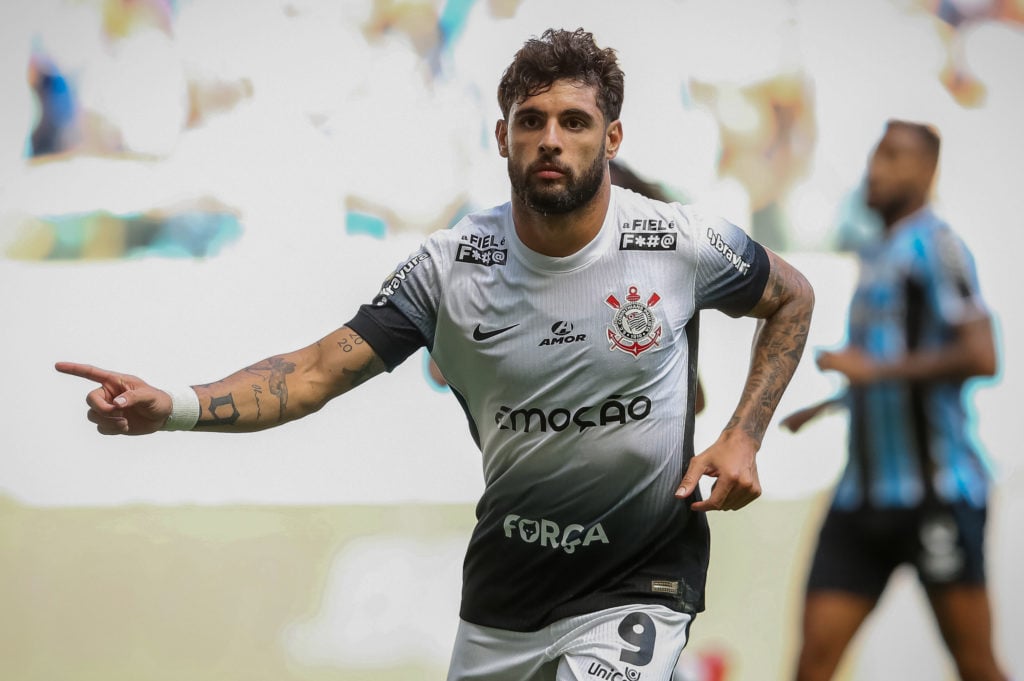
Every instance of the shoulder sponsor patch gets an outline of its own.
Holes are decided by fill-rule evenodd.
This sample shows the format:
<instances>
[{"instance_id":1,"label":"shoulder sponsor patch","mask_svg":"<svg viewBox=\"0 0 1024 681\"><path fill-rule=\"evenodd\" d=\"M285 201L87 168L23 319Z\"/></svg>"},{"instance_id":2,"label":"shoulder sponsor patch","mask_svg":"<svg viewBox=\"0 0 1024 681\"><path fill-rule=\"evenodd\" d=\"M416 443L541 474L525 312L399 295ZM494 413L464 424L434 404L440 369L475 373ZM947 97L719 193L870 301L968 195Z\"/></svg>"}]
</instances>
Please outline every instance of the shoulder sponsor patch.
<instances>
[{"instance_id":1,"label":"shoulder sponsor patch","mask_svg":"<svg viewBox=\"0 0 1024 681\"><path fill-rule=\"evenodd\" d=\"M752 265L743 259L740 253L735 252L732 248L723 238L720 233L709 227L707 230L707 237L712 246L729 261L732 266L742 275L746 275Z\"/></svg>"},{"instance_id":2,"label":"shoulder sponsor patch","mask_svg":"<svg viewBox=\"0 0 1024 681\"><path fill-rule=\"evenodd\" d=\"M378 306L384 305L388 298L397 292L410 273L421 263L430 258L429 254L424 251L421 251L410 258L405 264L386 279L373 303Z\"/></svg>"}]
</instances>

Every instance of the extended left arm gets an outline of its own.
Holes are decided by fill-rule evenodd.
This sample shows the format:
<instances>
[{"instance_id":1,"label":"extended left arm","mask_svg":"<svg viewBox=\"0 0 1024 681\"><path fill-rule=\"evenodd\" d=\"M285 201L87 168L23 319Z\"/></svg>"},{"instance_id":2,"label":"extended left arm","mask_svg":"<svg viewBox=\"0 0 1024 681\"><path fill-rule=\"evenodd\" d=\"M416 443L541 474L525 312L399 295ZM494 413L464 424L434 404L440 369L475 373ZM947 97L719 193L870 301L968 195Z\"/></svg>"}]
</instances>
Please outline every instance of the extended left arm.
<instances>
[{"instance_id":1,"label":"extended left arm","mask_svg":"<svg viewBox=\"0 0 1024 681\"><path fill-rule=\"evenodd\" d=\"M761 491L757 475L755 456L770 421L802 355L808 332L814 303L813 289L804 276L774 253L768 251L771 271L761 299L747 315L759 319L755 332L749 370L741 398L731 418L714 444L691 461L676 495L681 498L690 497L702 474L711 475L717 478L709 499L691 504L694 510L733 510L743 507L758 497Z\"/></svg>"}]
</instances>

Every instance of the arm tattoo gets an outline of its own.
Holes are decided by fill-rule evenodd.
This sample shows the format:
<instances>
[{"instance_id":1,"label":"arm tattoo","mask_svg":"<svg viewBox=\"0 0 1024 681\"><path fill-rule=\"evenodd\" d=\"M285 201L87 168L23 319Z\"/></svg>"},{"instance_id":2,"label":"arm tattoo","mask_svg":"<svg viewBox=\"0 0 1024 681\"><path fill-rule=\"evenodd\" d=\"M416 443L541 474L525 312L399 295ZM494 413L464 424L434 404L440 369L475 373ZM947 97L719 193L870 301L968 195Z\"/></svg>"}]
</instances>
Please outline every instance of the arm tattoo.
<instances>
[{"instance_id":1,"label":"arm tattoo","mask_svg":"<svg viewBox=\"0 0 1024 681\"><path fill-rule=\"evenodd\" d=\"M227 394L218 396L211 396L210 400L206 408L206 412L210 415L204 418L201 413L200 419L196 422L196 427L228 425L234 424L238 419L240 414L235 404L232 392Z\"/></svg>"},{"instance_id":2,"label":"arm tattoo","mask_svg":"<svg viewBox=\"0 0 1024 681\"><path fill-rule=\"evenodd\" d=\"M273 357L246 368L247 371L263 376L265 373L269 392L277 397L279 402L278 422L283 422L288 402L288 389L286 376L295 371L296 365L292 362L287 361L280 357Z\"/></svg>"},{"instance_id":3,"label":"arm tattoo","mask_svg":"<svg viewBox=\"0 0 1024 681\"><path fill-rule=\"evenodd\" d=\"M273 358L268 360L271 365L272 369L268 380L270 392L278 397L280 405L279 414L279 421L283 421L288 399L288 391L286 379L287 374L294 372L295 367L294 363L287 362L279 358Z\"/></svg>"},{"instance_id":4,"label":"arm tattoo","mask_svg":"<svg viewBox=\"0 0 1024 681\"><path fill-rule=\"evenodd\" d=\"M348 353L352 352L355 348L355 346L362 345L365 341L360 335L355 332L350 330L347 337L336 343L341 348L343 352Z\"/></svg>"},{"instance_id":5,"label":"arm tattoo","mask_svg":"<svg viewBox=\"0 0 1024 681\"><path fill-rule=\"evenodd\" d=\"M772 268L763 301L772 310L768 316L758 322L753 345L750 369L737 412L730 420L725 429L741 427L747 435L760 442L802 355L809 328L813 306L813 294L807 281L793 269L783 268Z\"/></svg>"},{"instance_id":6,"label":"arm tattoo","mask_svg":"<svg viewBox=\"0 0 1024 681\"><path fill-rule=\"evenodd\" d=\"M262 387L258 384L254 383L251 387L252 387L254 398L256 405L257 410L256 419L258 421L260 420L262 412L261 411L261 403L260 396L263 392Z\"/></svg>"},{"instance_id":7,"label":"arm tattoo","mask_svg":"<svg viewBox=\"0 0 1024 681\"><path fill-rule=\"evenodd\" d=\"M384 370L384 366L379 358L372 356L360 366L353 369L343 368L342 373L347 382L346 390L353 388L363 383ZM363 345L366 341L357 333L349 328L347 335L337 342L337 346L345 353L352 353L358 346Z\"/></svg>"}]
</instances>

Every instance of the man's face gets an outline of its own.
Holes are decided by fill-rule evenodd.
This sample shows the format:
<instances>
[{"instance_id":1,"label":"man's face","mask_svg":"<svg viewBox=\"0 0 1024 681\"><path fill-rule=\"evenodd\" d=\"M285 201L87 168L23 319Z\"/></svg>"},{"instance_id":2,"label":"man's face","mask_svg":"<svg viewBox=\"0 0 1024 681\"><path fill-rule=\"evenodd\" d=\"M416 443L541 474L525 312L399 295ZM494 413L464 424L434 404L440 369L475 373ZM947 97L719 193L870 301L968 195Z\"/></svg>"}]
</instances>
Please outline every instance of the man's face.
<instances>
[{"instance_id":1,"label":"man's face","mask_svg":"<svg viewBox=\"0 0 1024 681\"><path fill-rule=\"evenodd\" d=\"M897 125L888 129L873 153L869 163L867 183L867 206L883 213L896 209L926 195L934 172L933 164L925 149L923 142L914 130Z\"/></svg>"},{"instance_id":2,"label":"man's face","mask_svg":"<svg viewBox=\"0 0 1024 681\"><path fill-rule=\"evenodd\" d=\"M573 211L592 199L604 181L606 161L615 156L621 136L621 126L617 121L607 126L596 101L596 88L560 79L549 90L531 97L512 107L507 120L498 121L496 132L500 154L507 159L510 180L514 194L529 207L545 214L563 214Z\"/></svg>"}]
</instances>

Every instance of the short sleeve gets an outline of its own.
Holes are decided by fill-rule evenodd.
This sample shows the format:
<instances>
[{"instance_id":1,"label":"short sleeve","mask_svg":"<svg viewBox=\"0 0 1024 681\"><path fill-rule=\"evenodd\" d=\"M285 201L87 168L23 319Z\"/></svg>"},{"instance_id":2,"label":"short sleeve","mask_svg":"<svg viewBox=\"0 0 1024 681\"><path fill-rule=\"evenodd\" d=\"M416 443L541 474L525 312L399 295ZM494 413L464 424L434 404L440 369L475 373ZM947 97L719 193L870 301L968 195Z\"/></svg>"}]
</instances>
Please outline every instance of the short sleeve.
<instances>
[{"instance_id":1,"label":"short sleeve","mask_svg":"<svg viewBox=\"0 0 1024 681\"><path fill-rule=\"evenodd\" d=\"M361 336L381 359L389 372L398 366L418 349L428 345L419 330L389 299L382 305L363 304L354 316L346 325Z\"/></svg>"},{"instance_id":2,"label":"short sleeve","mask_svg":"<svg viewBox=\"0 0 1024 681\"><path fill-rule=\"evenodd\" d=\"M361 335L381 358L390 371L420 347L432 348L440 293L442 259L435 239L430 238L422 247L400 263L393 272L386 277L378 293L370 304L363 305L347 325Z\"/></svg>"},{"instance_id":3,"label":"short sleeve","mask_svg":"<svg viewBox=\"0 0 1024 681\"><path fill-rule=\"evenodd\" d=\"M435 235L427 240L422 247L398 265L396 269L385 279L377 295L371 305L381 307L391 304L419 329L428 346L432 344L436 326L437 312L441 295L441 287L443 263L443 252Z\"/></svg>"},{"instance_id":4,"label":"short sleeve","mask_svg":"<svg viewBox=\"0 0 1024 681\"><path fill-rule=\"evenodd\" d=\"M953 326L971 321L987 314L986 306L981 296L974 259L963 241L948 227L944 226L938 229L933 240L925 249L924 269L925 287L930 292L935 309L944 323Z\"/></svg>"},{"instance_id":5,"label":"short sleeve","mask_svg":"<svg viewBox=\"0 0 1024 681\"><path fill-rule=\"evenodd\" d=\"M712 218L694 215L692 219L696 228L696 262L695 299L698 309L717 309L733 317L739 317L748 313L761 299L768 279L770 264L766 249L751 238L739 227L721 218Z\"/></svg>"}]
</instances>

